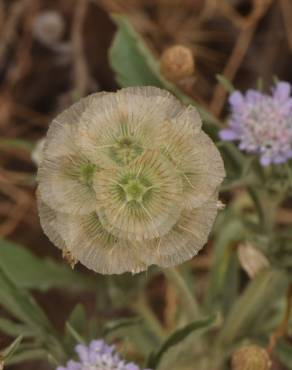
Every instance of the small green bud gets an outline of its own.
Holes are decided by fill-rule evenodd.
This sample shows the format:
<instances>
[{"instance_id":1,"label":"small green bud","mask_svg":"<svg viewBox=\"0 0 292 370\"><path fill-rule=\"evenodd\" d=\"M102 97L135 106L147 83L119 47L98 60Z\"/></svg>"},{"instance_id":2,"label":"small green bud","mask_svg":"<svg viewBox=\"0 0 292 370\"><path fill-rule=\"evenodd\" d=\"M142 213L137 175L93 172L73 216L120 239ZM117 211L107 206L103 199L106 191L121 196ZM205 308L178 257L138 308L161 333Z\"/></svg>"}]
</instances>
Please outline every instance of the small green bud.
<instances>
[{"instance_id":1,"label":"small green bud","mask_svg":"<svg viewBox=\"0 0 292 370\"><path fill-rule=\"evenodd\" d=\"M232 357L232 370L269 370L271 366L271 362L267 351L263 348L257 345L249 345L241 348L234 353Z\"/></svg>"}]
</instances>

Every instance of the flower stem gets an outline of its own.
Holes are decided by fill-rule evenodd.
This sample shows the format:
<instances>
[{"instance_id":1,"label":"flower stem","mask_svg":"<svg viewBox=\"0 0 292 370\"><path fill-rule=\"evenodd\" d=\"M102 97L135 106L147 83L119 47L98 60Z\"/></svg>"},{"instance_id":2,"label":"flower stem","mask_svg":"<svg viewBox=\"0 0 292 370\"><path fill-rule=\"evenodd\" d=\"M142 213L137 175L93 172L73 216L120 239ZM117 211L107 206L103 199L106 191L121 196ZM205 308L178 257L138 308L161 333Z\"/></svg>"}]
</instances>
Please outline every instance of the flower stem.
<instances>
[{"instance_id":1,"label":"flower stem","mask_svg":"<svg viewBox=\"0 0 292 370\"><path fill-rule=\"evenodd\" d=\"M132 305L132 307L147 323L152 331L156 336L158 340L164 340L166 336L166 334L161 324L153 312L150 308L144 295L141 295Z\"/></svg>"},{"instance_id":2,"label":"flower stem","mask_svg":"<svg viewBox=\"0 0 292 370\"><path fill-rule=\"evenodd\" d=\"M186 311L188 318L193 321L197 319L201 316L200 309L199 305L193 293L192 293L185 280L178 268L172 267L173 268L164 269L163 271L166 277L170 282L172 284L176 287L178 294Z\"/></svg>"}]
</instances>

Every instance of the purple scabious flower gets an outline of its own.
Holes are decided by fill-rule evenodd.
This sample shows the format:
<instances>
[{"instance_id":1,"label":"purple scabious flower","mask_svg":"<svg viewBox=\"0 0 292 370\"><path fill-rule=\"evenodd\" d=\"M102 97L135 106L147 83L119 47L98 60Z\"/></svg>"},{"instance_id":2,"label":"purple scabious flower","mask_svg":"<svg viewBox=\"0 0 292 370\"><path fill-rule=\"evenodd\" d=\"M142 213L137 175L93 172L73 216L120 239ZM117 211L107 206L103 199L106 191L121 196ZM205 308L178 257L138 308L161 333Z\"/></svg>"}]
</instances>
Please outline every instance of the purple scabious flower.
<instances>
[{"instance_id":1,"label":"purple scabious flower","mask_svg":"<svg viewBox=\"0 0 292 370\"><path fill-rule=\"evenodd\" d=\"M80 344L76 346L75 350L79 357L79 361L70 360L65 367L62 366L57 368L56 370L141 370L140 367L133 363L128 363L120 357L120 356L115 350L115 346L110 346L100 339L101 340L94 340L87 346ZM149 368L144 370L150 370Z\"/></svg>"},{"instance_id":2,"label":"purple scabious flower","mask_svg":"<svg viewBox=\"0 0 292 370\"><path fill-rule=\"evenodd\" d=\"M250 89L244 94L236 90L230 95L229 100L231 111L231 115L228 122L229 126L227 129L221 130L219 134L221 139L225 141L238 141L240 149L248 153L260 155L260 162L262 166L267 166L272 163L277 164L283 163L292 158L292 107L291 84L284 82L279 82L274 85L271 95Z\"/></svg>"}]
</instances>

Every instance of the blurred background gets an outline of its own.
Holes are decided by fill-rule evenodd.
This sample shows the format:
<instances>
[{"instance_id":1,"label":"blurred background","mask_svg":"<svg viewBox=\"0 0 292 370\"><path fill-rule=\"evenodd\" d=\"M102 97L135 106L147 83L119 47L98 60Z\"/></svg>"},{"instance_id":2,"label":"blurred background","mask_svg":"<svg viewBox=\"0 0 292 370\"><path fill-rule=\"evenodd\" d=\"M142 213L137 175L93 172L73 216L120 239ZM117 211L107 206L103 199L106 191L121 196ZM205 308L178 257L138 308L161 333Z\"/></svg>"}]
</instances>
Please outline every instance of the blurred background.
<instances>
[{"instance_id":1,"label":"blurred background","mask_svg":"<svg viewBox=\"0 0 292 370\"><path fill-rule=\"evenodd\" d=\"M35 179L36 165L30 153L36 144L45 134L52 118L81 97L96 91L112 91L118 88L108 60L108 52L115 33L115 26L111 19L111 13L126 13L131 23L143 37L158 60L165 49L176 44L186 45L194 55L195 71L192 77L178 81L179 87L219 118L226 116L226 92L216 79L216 74L221 74L234 83L235 88L243 90L257 86L259 77L264 89L268 88L276 76L280 79L292 82L292 0L44 0L0 0L0 237L28 246L38 256L50 256L61 261L60 251L52 247L40 228L35 201ZM93 310L94 303L90 292L71 295L53 289L45 294L37 292L36 297L57 327L61 327L75 302L83 301L89 313ZM208 247L196 262L204 272L211 263L212 255ZM153 299L158 306L162 288L158 277L150 288ZM8 344L8 338L0 333L0 348ZM22 366L18 365L10 369L30 369L29 365Z\"/></svg>"}]
</instances>

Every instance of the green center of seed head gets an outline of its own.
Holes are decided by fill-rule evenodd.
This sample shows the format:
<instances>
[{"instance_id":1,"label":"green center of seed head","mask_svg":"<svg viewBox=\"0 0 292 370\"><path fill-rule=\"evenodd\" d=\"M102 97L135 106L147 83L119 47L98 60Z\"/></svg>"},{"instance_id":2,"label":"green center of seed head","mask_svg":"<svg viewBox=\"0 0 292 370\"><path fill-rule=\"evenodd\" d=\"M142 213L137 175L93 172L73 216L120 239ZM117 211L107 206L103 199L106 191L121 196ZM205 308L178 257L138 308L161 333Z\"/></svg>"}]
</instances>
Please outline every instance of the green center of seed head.
<instances>
[{"instance_id":1,"label":"green center of seed head","mask_svg":"<svg viewBox=\"0 0 292 370\"><path fill-rule=\"evenodd\" d=\"M110 155L118 164L125 165L129 163L143 152L142 148L137 141L133 138L128 136L124 136L124 137L118 139L115 144L110 150Z\"/></svg>"},{"instance_id":2,"label":"green center of seed head","mask_svg":"<svg viewBox=\"0 0 292 370\"><path fill-rule=\"evenodd\" d=\"M139 180L140 179L130 180L129 182L124 188L126 195L126 199L127 201L131 201L133 200L138 202L142 202L143 200L143 196L147 189Z\"/></svg>"},{"instance_id":3,"label":"green center of seed head","mask_svg":"<svg viewBox=\"0 0 292 370\"><path fill-rule=\"evenodd\" d=\"M120 187L122 199L127 202L136 202L141 203L147 201L151 195L152 188L150 182L142 176L139 177L133 174L128 174L121 179L120 183Z\"/></svg>"},{"instance_id":4,"label":"green center of seed head","mask_svg":"<svg viewBox=\"0 0 292 370\"><path fill-rule=\"evenodd\" d=\"M81 166L80 171L81 172L80 175L82 182L88 186L92 187L93 176L96 170L96 166L93 164L89 163Z\"/></svg>"}]
</instances>

